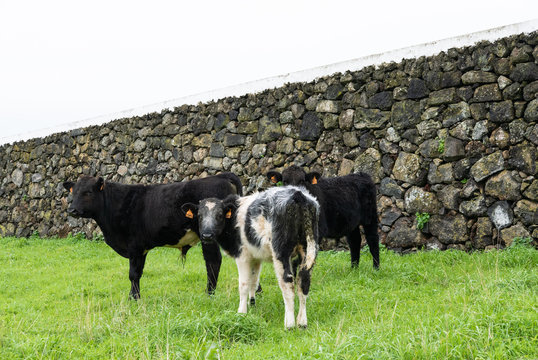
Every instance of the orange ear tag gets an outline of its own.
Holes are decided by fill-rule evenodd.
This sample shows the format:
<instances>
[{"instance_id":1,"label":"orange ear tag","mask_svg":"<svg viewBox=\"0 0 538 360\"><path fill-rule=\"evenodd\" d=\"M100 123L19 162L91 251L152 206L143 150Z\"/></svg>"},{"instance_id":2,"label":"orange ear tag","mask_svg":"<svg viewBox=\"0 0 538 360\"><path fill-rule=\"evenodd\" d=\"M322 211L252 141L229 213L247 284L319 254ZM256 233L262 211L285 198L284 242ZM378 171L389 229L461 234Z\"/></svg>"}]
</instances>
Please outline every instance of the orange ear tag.
<instances>
[{"instance_id":1,"label":"orange ear tag","mask_svg":"<svg viewBox=\"0 0 538 360\"><path fill-rule=\"evenodd\" d=\"M192 219L193 219L194 215L192 211L189 209L185 214L186 217Z\"/></svg>"},{"instance_id":2,"label":"orange ear tag","mask_svg":"<svg viewBox=\"0 0 538 360\"><path fill-rule=\"evenodd\" d=\"M71 193L73 192L73 188L72 186L69 190L70 194Z\"/></svg>"},{"instance_id":3,"label":"orange ear tag","mask_svg":"<svg viewBox=\"0 0 538 360\"><path fill-rule=\"evenodd\" d=\"M230 219L232 215L231 209L229 209L225 216L227 219Z\"/></svg>"},{"instance_id":4,"label":"orange ear tag","mask_svg":"<svg viewBox=\"0 0 538 360\"><path fill-rule=\"evenodd\" d=\"M313 184L317 184L318 183L316 177L313 177L311 183Z\"/></svg>"},{"instance_id":5,"label":"orange ear tag","mask_svg":"<svg viewBox=\"0 0 538 360\"><path fill-rule=\"evenodd\" d=\"M103 183L100 188L100 190L101 192L104 188L104 183Z\"/></svg>"},{"instance_id":6,"label":"orange ear tag","mask_svg":"<svg viewBox=\"0 0 538 360\"><path fill-rule=\"evenodd\" d=\"M270 179L272 183L277 183L276 177L274 176L273 175Z\"/></svg>"}]
</instances>

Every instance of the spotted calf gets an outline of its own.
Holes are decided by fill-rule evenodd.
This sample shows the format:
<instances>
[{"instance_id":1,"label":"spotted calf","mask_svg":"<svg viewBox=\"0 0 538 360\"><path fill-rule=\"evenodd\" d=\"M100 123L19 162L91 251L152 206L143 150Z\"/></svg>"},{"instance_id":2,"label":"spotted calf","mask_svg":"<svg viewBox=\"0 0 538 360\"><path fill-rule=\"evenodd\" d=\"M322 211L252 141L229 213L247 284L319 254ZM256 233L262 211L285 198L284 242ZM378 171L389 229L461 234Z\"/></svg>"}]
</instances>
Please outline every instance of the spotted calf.
<instances>
[{"instance_id":1,"label":"spotted calf","mask_svg":"<svg viewBox=\"0 0 538 360\"><path fill-rule=\"evenodd\" d=\"M191 203L183 205L182 209L186 217L194 214L198 221L201 242L216 240L227 254L236 260L239 276L239 286L240 300L238 313L246 313L248 298L253 305L258 286L262 261L272 261L285 304L285 316L284 323L286 328L295 327L294 309L295 283L299 300L299 309L296 321L298 326L307 327L306 300L310 286L311 272L318 251L318 222L320 209L317 200L303 187L288 186L272 188L266 191L243 197L232 195L222 200L212 198L201 200L199 205Z\"/></svg>"}]
</instances>

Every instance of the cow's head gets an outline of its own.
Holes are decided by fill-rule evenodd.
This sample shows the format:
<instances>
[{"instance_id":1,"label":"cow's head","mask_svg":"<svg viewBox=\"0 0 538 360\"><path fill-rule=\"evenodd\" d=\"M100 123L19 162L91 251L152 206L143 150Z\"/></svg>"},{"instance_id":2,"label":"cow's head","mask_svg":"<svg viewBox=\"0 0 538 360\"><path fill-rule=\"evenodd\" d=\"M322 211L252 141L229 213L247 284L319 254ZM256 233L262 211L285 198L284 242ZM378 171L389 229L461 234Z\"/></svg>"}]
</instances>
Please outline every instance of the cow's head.
<instances>
[{"instance_id":1,"label":"cow's head","mask_svg":"<svg viewBox=\"0 0 538 360\"><path fill-rule=\"evenodd\" d=\"M235 219L235 212L237 208L238 195L230 195L223 200L215 198L208 198L200 201L198 205L191 203L186 203L182 205L181 209L185 217L192 219L197 218L199 230L199 235L202 242L206 242L215 241L221 235L227 224Z\"/></svg>"},{"instance_id":2,"label":"cow's head","mask_svg":"<svg viewBox=\"0 0 538 360\"><path fill-rule=\"evenodd\" d=\"M84 176L77 181L76 183L68 181L64 182L63 185L65 189L72 193L73 197L72 202L67 211L70 216L77 217L91 218L96 216L102 207L103 196L103 192L105 185L103 178L99 177L97 178L88 176Z\"/></svg>"},{"instance_id":3,"label":"cow's head","mask_svg":"<svg viewBox=\"0 0 538 360\"><path fill-rule=\"evenodd\" d=\"M267 177L274 185L281 181L285 185L305 186L308 184L317 184L317 182L321 176L318 172L314 172L306 173L303 169L296 165L292 165L284 170L282 174L276 171L270 171L267 173Z\"/></svg>"}]
</instances>

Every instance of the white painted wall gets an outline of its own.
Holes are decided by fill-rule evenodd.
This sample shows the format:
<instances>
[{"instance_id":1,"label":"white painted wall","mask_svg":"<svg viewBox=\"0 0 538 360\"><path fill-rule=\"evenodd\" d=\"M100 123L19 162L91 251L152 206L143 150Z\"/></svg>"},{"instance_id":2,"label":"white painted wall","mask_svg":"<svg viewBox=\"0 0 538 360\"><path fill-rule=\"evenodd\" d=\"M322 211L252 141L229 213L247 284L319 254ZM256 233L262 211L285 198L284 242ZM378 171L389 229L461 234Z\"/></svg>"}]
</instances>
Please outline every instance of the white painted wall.
<instances>
[{"instance_id":1,"label":"white painted wall","mask_svg":"<svg viewBox=\"0 0 538 360\"><path fill-rule=\"evenodd\" d=\"M405 58L413 58L433 55L451 48L469 46L481 41L494 41L500 38L522 33L528 33L538 30L538 19L460 36L377 54L315 68L249 82L193 95L110 114L32 131L12 136L0 137L0 145L17 141L22 141L38 137L43 137L51 134L93 125L100 125L116 119L138 116L169 109L186 104L196 104L200 102L205 102L231 96L241 96L248 93L256 93L268 89L282 86L287 83L302 82L308 82L320 77L340 72L361 70L364 66L377 65L393 61L398 62Z\"/></svg>"}]
</instances>

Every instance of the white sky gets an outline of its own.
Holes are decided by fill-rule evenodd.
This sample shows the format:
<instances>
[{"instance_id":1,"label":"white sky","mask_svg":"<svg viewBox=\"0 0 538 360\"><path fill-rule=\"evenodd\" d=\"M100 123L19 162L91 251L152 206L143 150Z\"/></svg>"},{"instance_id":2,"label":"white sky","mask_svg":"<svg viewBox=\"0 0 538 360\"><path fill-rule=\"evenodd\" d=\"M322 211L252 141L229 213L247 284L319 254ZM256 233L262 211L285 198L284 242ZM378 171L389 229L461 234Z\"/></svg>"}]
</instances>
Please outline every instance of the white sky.
<instances>
[{"instance_id":1,"label":"white sky","mask_svg":"<svg viewBox=\"0 0 538 360\"><path fill-rule=\"evenodd\" d=\"M52 126L81 120L259 79L357 58L363 56L538 18L538 1L474 0L428 1L288 0L246 1L233 0L217 1L195 0L190 1L38 0L0 0L0 138Z\"/></svg>"}]
</instances>

